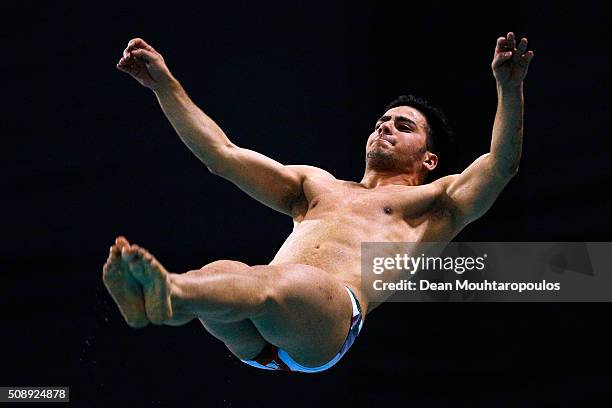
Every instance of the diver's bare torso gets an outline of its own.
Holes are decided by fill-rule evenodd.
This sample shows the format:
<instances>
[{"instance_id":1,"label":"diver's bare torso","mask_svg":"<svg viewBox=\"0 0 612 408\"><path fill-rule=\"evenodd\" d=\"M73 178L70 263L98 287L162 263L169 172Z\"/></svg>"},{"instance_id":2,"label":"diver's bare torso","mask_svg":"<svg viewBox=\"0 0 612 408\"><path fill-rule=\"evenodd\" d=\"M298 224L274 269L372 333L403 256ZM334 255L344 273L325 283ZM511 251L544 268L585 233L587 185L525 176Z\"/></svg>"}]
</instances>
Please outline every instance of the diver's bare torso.
<instances>
[{"instance_id":1,"label":"diver's bare torso","mask_svg":"<svg viewBox=\"0 0 612 408\"><path fill-rule=\"evenodd\" d=\"M401 242L450 241L461 229L453 223L449 205L445 197L445 178L421 186L387 185L374 188L367 188L356 182L339 180L323 171L315 171L306 178L303 185L305 200L295 208L293 218L294 228L272 261L272 265L285 263L304 264L320 268L355 290L363 306L363 310L369 312L380 304L368 299L365 292L361 290L361 269L360 258L362 242Z\"/></svg>"}]
</instances>

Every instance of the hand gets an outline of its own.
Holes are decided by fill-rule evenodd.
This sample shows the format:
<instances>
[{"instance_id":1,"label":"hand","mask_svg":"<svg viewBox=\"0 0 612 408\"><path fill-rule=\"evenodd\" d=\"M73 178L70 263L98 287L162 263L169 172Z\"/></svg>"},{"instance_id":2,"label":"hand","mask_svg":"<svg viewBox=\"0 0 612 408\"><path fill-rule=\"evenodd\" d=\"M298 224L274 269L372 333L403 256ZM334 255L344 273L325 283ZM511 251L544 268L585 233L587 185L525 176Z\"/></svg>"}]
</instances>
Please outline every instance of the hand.
<instances>
[{"instance_id":1,"label":"hand","mask_svg":"<svg viewBox=\"0 0 612 408\"><path fill-rule=\"evenodd\" d=\"M128 45L124 51L123 56L119 61L117 65L118 69L129 74L141 84L146 87L153 90L157 90L171 83L174 79L166 65L162 56L152 47L140 38L136 38L129 41Z\"/></svg>"},{"instance_id":2,"label":"hand","mask_svg":"<svg viewBox=\"0 0 612 408\"><path fill-rule=\"evenodd\" d=\"M499 85L505 86L520 85L524 79L527 73L529 64L534 56L534 51L526 51L527 47L527 38L522 38L517 48L514 33L509 32L506 37L498 37L491 67L495 78Z\"/></svg>"}]
</instances>

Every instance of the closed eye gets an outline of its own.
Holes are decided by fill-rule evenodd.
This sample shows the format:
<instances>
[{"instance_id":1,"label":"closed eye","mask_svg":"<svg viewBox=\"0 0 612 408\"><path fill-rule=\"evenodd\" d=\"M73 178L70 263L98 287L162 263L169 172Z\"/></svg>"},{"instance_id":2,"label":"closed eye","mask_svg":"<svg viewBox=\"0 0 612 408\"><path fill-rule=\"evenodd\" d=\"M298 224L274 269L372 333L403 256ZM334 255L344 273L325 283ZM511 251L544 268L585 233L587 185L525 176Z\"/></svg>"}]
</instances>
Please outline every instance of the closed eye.
<instances>
[{"instance_id":1,"label":"closed eye","mask_svg":"<svg viewBox=\"0 0 612 408\"><path fill-rule=\"evenodd\" d=\"M408 132L412 132L413 131L411 127L407 125L401 125L397 127L398 129L399 130ZM381 123L377 123L374 128L374 130L376 130L380 127Z\"/></svg>"}]
</instances>

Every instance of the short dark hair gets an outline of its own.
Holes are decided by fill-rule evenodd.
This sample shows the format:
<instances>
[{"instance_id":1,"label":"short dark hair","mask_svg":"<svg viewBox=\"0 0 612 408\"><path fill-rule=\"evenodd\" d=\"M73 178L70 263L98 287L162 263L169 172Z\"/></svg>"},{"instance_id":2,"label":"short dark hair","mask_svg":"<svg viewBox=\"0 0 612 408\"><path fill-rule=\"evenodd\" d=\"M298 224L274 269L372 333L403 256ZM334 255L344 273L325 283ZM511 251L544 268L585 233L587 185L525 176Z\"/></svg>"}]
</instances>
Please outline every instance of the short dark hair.
<instances>
[{"instance_id":1,"label":"short dark hair","mask_svg":"<svg viewBox=\"0 0 612 408\"><path fill-rule=\"evenodd\" d=\"M453 141L453 133L444 114L438 108L434 106L426 99L412 95L401 95L387 105L384 111L400 106L407 106L415 108L424 115L427 121L427 149L433 153L438 154L447 152Z\"/></svg>"}]
</instances>

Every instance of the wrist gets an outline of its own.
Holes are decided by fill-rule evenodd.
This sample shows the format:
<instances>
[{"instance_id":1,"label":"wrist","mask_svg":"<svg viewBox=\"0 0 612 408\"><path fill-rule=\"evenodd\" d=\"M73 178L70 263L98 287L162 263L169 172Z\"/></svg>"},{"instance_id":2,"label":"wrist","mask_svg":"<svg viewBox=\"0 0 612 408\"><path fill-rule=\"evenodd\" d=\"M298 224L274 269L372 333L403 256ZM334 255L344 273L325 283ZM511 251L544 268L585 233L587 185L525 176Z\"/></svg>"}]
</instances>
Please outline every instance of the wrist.
<instances>
[{"instance_id":1,"label":"wrist","mask_svg":"<svg viewBox=\"0 0 612 408\"><path fill-rule=\"evenodd\" d=\"M498 92L501 93L507 94L520 93L523 89L523 81L521 81L517 83L505 83L497 82L496 85Z\"/></svg>"},{"instance_id":2,"label":"wrist","mask_svg":"<svg viewBox=\"0 0 612 408\"><path fill-rule=\"evenodd\" d=\"M170 76L167 80L158 82L155 86L151 87L151 90L158 96L163 96L173 94L179 91L181 87L180 83L174 77Z\"/></svg>"}]
</instances>

